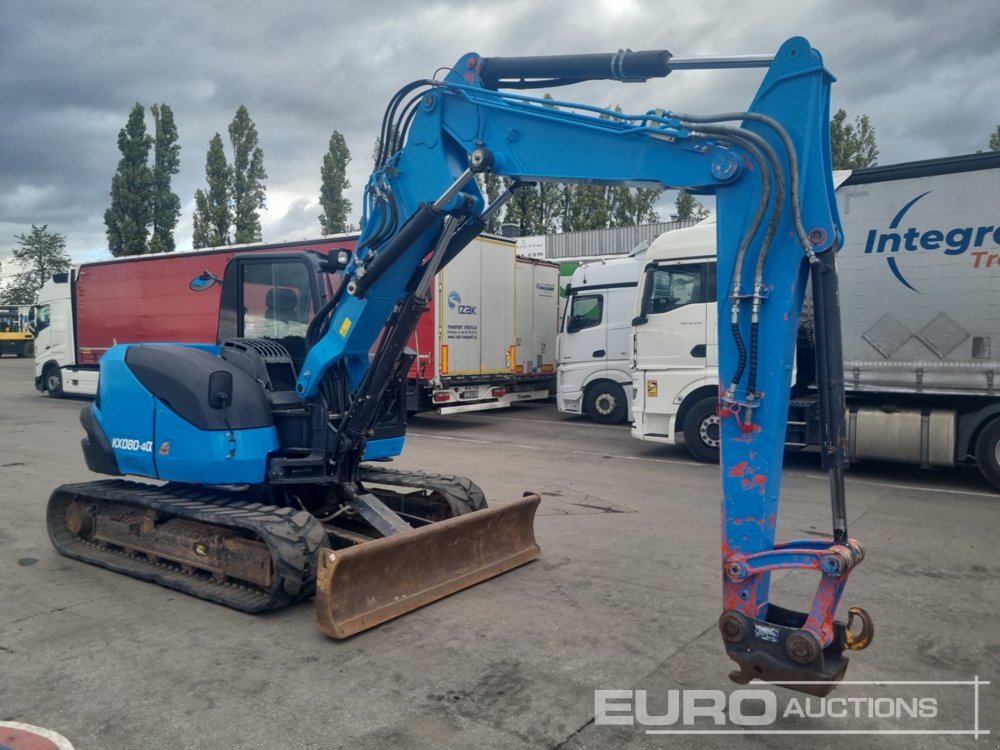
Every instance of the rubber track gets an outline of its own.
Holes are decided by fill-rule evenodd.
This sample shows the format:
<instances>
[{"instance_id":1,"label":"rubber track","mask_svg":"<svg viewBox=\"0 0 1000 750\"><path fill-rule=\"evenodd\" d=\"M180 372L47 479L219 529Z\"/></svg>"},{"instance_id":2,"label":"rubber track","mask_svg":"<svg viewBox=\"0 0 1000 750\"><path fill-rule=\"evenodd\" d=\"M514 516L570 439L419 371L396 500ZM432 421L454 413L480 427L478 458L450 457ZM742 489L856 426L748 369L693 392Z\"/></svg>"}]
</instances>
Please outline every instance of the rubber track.
<instances>
[{"instance_id":1,"label":"rubber track","mask_svg":"<svg viewBox=\"0 0 1000 750\"><path fill-rule=\"evenodd\" d=\"M392 486L401 486L422 488L439 493L449 504L456 515L462 515L466 513L487 508L487 503L483 490L468 477L457 475L443 475L429 472L411 471L380 467L367 464L361 466L359 476L362 482L380 483Z\"/></svg>"},{"instance_id":2,"label":"rubber track","mask_svg":"<svg viewBox=\"0 0 1000 750\"><path fill-rule=\"evenodd\" d=\"M47 525L51 542L61 554L140 579L161 585L245 612L254 613L278 609L314 595L319 550L327 544L327 535L322 525L308 512L241 500L232 493L174 484L158 486L123 480L101 480L85 483L62 485L53 492L47 508ZM240 581L217 582L204 572L187 573L170 561L154 562L141 555L131 555L84 540L71 532L66 525L66 505L75 498L96 502L110 502L146 509L152 508L171 516L249 532L267 544L271 552L274 569L274 583L269 591Z\"/></svg>"}]
</instances>

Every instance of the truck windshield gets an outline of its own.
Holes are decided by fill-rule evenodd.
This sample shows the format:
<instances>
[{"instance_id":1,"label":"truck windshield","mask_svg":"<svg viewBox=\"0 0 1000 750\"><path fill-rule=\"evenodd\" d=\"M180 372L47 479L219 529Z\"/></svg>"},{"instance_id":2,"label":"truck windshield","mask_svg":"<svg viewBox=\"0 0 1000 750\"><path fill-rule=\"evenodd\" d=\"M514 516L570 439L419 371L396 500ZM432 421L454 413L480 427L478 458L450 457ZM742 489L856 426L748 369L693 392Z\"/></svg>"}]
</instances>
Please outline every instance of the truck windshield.
<instances>
[{"instance_id":1,"label":"truck windshield","mask_svg":"<svg viewBox=\"0 0 1000 750\"><path fill-rule=\"evenodd\" d=\"M49 326L51 314L51 308L49 304L39 305L37 310L35 322L35 332L36 334Z\"/></svg>"}]
</instances>

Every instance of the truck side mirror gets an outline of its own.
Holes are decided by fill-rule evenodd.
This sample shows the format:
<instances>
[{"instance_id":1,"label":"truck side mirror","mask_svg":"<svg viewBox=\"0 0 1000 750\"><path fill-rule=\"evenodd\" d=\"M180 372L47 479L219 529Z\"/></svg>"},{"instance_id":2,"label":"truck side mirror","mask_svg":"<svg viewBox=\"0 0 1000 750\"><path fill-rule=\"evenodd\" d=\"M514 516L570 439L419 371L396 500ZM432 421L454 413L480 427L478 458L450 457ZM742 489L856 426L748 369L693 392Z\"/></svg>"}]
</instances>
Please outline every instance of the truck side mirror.
<instances>
[{"instance_id":1,"label":"truck side mirror","mask_svg":"<svg viewBox=\"0 0 1000 750\"><path fill-rule=\"evenodd\" d=\"M647 324L648 320L647 315L643 314L632 319L631 324L633 327Z\"/></svg>"}]
</instances>

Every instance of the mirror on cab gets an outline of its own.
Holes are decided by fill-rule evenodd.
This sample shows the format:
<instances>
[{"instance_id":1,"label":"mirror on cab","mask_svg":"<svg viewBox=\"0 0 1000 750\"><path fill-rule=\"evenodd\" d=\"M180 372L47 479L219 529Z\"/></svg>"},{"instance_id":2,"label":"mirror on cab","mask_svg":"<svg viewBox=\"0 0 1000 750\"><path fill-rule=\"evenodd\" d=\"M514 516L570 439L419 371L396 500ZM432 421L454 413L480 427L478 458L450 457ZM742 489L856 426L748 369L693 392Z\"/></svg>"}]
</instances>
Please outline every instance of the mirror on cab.
<instances>
[{"instance_id":1,"label":"mirror on cab","mask_svg":"<svg viewBox=\"0 0 1000 750\"><path fill-rule=\"evenodd\" d=\"M189 287L192 291L203 291L213 287L216 283L221 283L221 279L206 269L203 273L190 282Z\"/></svg>"}]
</instances>

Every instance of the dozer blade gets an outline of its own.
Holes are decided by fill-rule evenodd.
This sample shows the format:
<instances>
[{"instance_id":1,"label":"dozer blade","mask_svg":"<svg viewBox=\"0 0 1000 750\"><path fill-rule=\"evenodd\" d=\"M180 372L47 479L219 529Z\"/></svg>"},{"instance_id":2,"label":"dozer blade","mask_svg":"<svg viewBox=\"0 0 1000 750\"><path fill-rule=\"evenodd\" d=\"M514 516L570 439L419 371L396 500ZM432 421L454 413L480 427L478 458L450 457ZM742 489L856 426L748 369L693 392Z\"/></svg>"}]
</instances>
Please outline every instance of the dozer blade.
<instances>
[{"instance_id":1,"label":"dozer blade","mask_svg":"<svg viewBox=\"0 0 1000 750\"><path fill-rule=\"evenodd\" d=\"M324 549L320 553L316 594L317 623L322 630L335 638L345 638L539 558L541 552L534 538L533 521L540 498L536 493L511 502L491 507L341 550Z\"/></svg>"}]
</instances>

